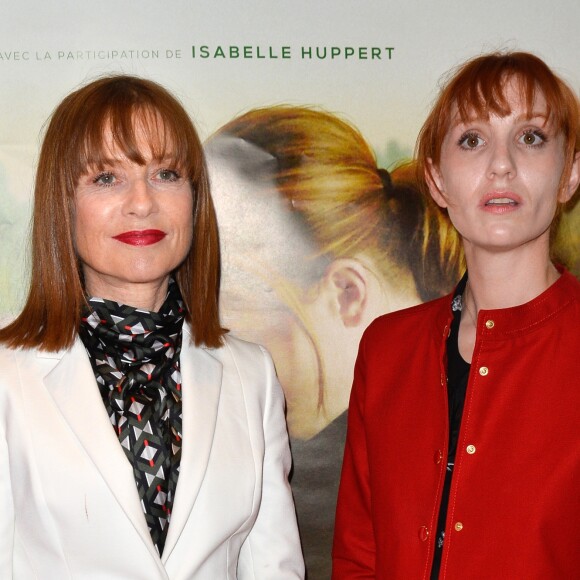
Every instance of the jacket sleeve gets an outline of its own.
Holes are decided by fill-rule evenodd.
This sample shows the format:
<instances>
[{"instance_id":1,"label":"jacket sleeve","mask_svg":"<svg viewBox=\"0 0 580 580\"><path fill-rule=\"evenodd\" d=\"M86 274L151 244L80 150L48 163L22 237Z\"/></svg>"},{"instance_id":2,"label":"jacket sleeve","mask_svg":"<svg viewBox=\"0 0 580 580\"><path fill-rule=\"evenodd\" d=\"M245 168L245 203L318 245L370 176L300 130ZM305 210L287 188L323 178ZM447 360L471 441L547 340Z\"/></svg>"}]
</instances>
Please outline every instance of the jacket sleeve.
<instances>
[{"instance_id":1,"label":"jacket sleeve","mask_svg":"<svg viewBox=\"0 0 580 580\"><path fill-rule=\"evenodd\" d=\"M291 462L291 457L284 413L284 396L276 376L270 355L261 347L264 362L266 391L263 419L264 442L263 475L261 501L257 517L252 529L242 546L238 566L238 576L240 580L265 580L274 578L278 580L303 579L305 574L293 500L288 478Z\"/></svg>"},{"instance_id":2,"label":"jacket sleeve","mask_svg":"<svg viewBox=\"0 0 580 580\"><path fill-rule=\"evenodd\" d=\"M375 542L371 510L371 495L365 427L364 423L366 380L365 344L363 336L356 363L349 407L347 438L338 497L333 550L333 580L375 579Z\"/></svg>"}]
</instances>

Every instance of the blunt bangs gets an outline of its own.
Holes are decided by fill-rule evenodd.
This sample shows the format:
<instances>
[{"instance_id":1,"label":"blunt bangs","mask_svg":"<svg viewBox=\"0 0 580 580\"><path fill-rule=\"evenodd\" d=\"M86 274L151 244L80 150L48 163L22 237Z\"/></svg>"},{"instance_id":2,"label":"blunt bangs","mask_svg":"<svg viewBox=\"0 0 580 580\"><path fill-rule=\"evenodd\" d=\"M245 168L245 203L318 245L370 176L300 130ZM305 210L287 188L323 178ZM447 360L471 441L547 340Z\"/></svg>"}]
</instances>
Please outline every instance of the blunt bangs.
<instances>
[{"instance_id":1,"label":"blunt bangs","mask_svg":"<svg viewBox=\"0 0 580 580\"><path fill-rule=\"evenodd\" d=\"M218 348L226 331L220 326L218 303L220 276L219 239L202 146L194 126L182 105L165 89L153 81L125 75L115 75L98 79L69 94L55 109L46 127L37 167L33 208L31 274L27 300L20 315L0 332L0 344L55 352L74 344L86 302L84 282L74 242L75 194L80 177L93 167L103 167L121 154L137 164L144 164L149 156L171 165L190 181L193 197L193 241L189 254L174 273L186 306L186 320L190 323L195 344ZM144 142L147 151L139 150L139 144Z\"/></svg>"},{"instance_id":2,"label":"blunt bangs","mask_svg":"<svg viewBox=\"0 0 580 580\"><path fill-rule=\"evenodd\" d=\"M117 157L119 152L133 162L143 166L148 155L159 161L168 161L188 177L195 189L203 170L203 160L201 143L186 112L164 89L143 79L119 77L104 84L97 80L92 86L92 90L74 93L67 98L72 103L64 109L68 112L61 121L63 139L67 144L61 158L65 160L69 191L74 190L80 177L91 168L101 169ZM148 144L149 150L143 151L138 148L138 133Z\"/></svg>"},{"instance_id":3,"label":"blunt bangs","mask_svg":"<svg viewBox=\"0 0 580 580\"><path fill-rule=\"evenodd\" d=\"M538 111L534 111L534 104L537 93L541 93L546 101L546 122L554 126L557 132L561 132L567 135L569 131L566 114L562 109L562 104L565 100L560 81L544 66L534 66L538 63L521 62L515 58L506 58L506 60L475 62L473 67L469 68L450 85L450 100L456 108L462 123L474 118L489 120L490 115L505 117L512 113L506 94L506 87L512 83L519 91L521 100L524 104L529 119ZM449 121L450 112L446 110L445 115Z\"/></svg>"},{"instance_id":4,"label":"blunt bangs","mask_svg":"<svg viewBox=\"0 0 580 580\"><path fill-rule=\"evenodd\" d=\"M418 174L422 176L430 172L428 159L438 166L443 141L454 120L456 114L463 123L477 118L488 120L491 114L503 117L512 113L505 93L507 85L513 83L518 88L529 117L533 117L535 96L540 92L546 100L546 123L550 124L556 133L561 133L565 138L566 173L571 166L573 154L580 146L578 100L574 93L540 58L525 52L498 52L480 56L468 61L452 71L444 81L438 98L419 134L416 147Z\"/></svg>"}]
</instances>

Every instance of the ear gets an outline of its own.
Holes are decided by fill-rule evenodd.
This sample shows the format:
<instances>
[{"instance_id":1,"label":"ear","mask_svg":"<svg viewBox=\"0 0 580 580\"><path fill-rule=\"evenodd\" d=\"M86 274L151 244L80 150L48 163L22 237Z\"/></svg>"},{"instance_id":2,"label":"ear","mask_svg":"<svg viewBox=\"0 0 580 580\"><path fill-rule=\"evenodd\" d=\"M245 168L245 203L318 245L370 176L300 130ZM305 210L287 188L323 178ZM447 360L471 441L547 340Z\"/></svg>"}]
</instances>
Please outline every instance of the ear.
<instances>
[{"instance_id":1,"label":"ear","mask_svg":"<svg viewBox=\"0 0 580 580\"><path fill-rule=\"evenodd\" d=\"M562 203L565 203L570 200L579 187L580 181L580 151L575 156L572 165L570 175L567 186L560 192L558 200Z\"/></svg>"},{"instance_id":2,"label":"ear","mask_svg":"<svg viewBox=\"0 0 580 580\"><path fill-rule=\"evenodd\" d=\"M427 159L428 166L425 171L425 179L429 189L431 196L437 205L445 209L448 205L444 194L445 192L443 179L439 170L433 162L431 158Z\"/></svg>"},{"instance_id":3,"label":"ear","mask_svg":"<svg viewBox=\"0 0 580 580\"><path fill-rule=\"evenodd\" d=\"M347 258L334 260L327 269L323 281L323 291L326 295L326 299L330 299L332 310L336 312L345 327L354 327L360 324L363 317L367 299L367 282L368 272L361 263L354 259Z\"/></svg>"}]
</instances>

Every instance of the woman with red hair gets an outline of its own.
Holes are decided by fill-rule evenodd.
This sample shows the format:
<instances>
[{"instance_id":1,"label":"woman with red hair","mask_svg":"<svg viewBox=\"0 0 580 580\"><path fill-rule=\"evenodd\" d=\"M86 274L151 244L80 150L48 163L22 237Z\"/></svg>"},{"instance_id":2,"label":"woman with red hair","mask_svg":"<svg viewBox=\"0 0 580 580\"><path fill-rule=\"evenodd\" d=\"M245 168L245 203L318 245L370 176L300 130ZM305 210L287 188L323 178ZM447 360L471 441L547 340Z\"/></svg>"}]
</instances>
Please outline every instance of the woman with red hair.
<instances>
[{"instance_id":1,"label":"woman with red hair","mask_svg":"<svg viewBox=\"0 0 580 580\"><path fill-rule=\"evenodd\" d=\"M160 85L144 79L122 75L101 78L74 91L59 104L49 122L39 156L33 211L31 285L22 313L0 332L0 573L1 579L122 579L127 580L304 579L304 568L288 475L291 460L284 414L284 398L268 353L262 347L228 336L220 323L218 306L220 261L217 226L203 150L196 131L182 105Z\"/></svg>"},{"instance_id":2,"label":"woman with red hair","mask_svg":"<svg viewBox=\"0 0 580 580\"><path fill-rule=\"evenodd\" d=\"M580 388L580 284L570 273L552 262L550 240L561 207L575 195L580 179L580 134L578 97L538 58L525 52L487 54L464 63L445 85L418 138L418 165L434 202L448 214L462 240L468 272L450 296L381 317L368 328L361 340L349 410L348 433L338 502L333 557L333 578L411 579L574 578L580 569Z\"/></svg>"}]
</instances>

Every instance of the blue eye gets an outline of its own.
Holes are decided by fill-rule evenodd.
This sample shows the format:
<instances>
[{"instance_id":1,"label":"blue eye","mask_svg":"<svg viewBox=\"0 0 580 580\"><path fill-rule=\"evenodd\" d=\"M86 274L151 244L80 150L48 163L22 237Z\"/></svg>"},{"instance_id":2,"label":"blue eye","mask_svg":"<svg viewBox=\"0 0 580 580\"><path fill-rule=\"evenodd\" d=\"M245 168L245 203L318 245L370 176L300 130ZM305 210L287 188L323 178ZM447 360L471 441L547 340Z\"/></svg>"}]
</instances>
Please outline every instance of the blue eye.
<instances>
[{"instance_id":1,"label":"blue eye","mask_svg":"<svg viewBox=\"0 0 580 580\"><path fill-rule=\"evenodd\" d=\"M167 169L163 169L158 172L158 176L160 180L173 182L178 180L181 176L174 170Z\"/></svg>"},{"instance_id":2,"label":"blue eye","mask_svg":"<svg viewBox=\"0 0 580 580\"><path fill-rule=\"evenodd\" d=\"M462 135L458 141L458 145L464 149L468 150L472 150L484 144L484 140L476 133L472 132L469 132Z\"/></svg>"},{"instance_id":3,"label":"blue eye","mask_svg":"<svg viewBox=\"0 0 580 580\"><path fill-rule=\"evenodd\" d=\"M93 183L103 186L108 187L113 185L116 180L115 176L110 172L102 172L93 179Z\"/></svg>"}]
</instances>

